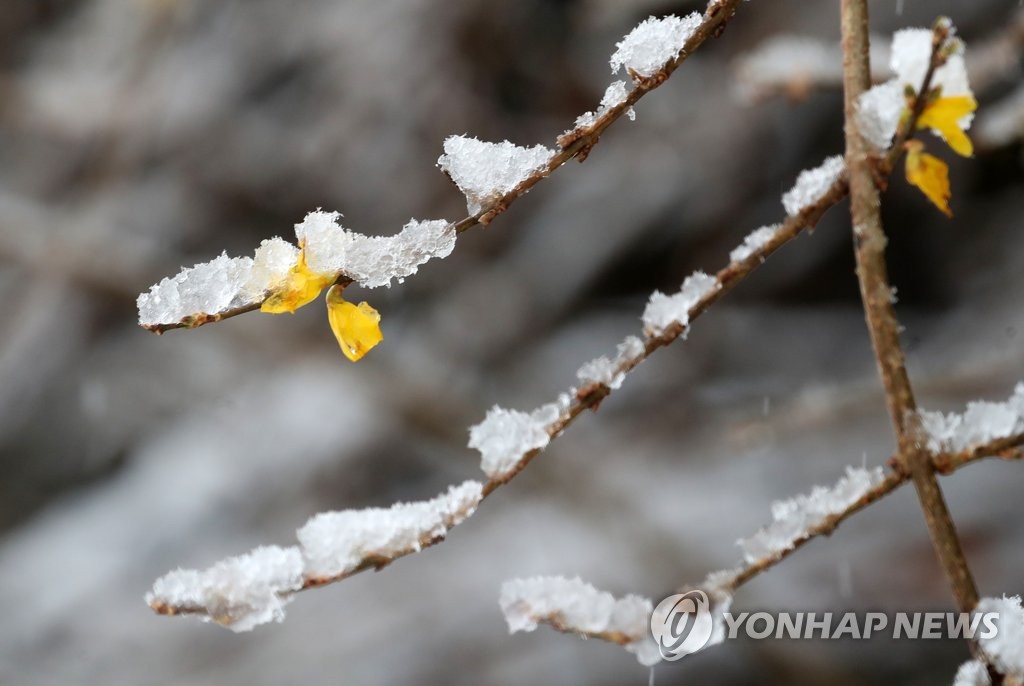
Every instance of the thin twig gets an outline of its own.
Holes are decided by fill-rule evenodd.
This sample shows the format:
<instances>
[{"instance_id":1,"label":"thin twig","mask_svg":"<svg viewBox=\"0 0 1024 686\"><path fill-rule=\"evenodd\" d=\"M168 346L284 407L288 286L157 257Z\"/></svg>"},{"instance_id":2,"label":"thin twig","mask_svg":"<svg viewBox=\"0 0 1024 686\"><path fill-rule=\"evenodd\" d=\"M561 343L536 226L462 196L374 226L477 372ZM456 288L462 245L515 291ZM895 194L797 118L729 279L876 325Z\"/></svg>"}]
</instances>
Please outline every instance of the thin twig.
<instances>
[{"instance_id":1,"label":"thin twig","mask_svg":"<svg viewBox=\"0 0 1024 686\"><path fill-rule=\"evenodd\" d=\"M957 453L944 453L933 457L932 462L936 471L944 475L951 473L964 464L982 457L990 457L1008 460L1016 460L1021 459L1021 446L1024 442L1024 434L1019 434L1003 439L994 441L982 446Z\"/></svg>"}]
</instances>

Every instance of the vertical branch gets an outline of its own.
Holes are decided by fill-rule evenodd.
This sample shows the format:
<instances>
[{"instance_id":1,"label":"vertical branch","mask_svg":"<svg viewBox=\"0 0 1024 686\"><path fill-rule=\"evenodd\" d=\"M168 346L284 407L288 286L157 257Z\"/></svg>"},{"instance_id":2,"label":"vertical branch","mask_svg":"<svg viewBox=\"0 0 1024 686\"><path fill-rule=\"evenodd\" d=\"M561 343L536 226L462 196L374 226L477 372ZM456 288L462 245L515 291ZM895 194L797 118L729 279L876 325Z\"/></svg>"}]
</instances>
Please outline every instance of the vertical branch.
<instances>
[{"instance_id":1,"label":"vertical branch","mask_svg":"<svg viewBox=\"0 0 1024 686\"><path fill-rule=\"evenodd\" d=\"M874 179L867 145L858 128L854 114L856 100L870 85L867 0L842 0L841 8L846 156L850 187L851 209L858 277L864 309L879 372L884 386L889 412L897 436L899 466L913 480L936 553L949 580L960 612L972 612L978 601L978 593L930 460L926 452L917 445L914 414L916 405L899 339L899 325L894 312L884 253L887 241L881 222L879 192Z\"/></svg>"}]
</instances>

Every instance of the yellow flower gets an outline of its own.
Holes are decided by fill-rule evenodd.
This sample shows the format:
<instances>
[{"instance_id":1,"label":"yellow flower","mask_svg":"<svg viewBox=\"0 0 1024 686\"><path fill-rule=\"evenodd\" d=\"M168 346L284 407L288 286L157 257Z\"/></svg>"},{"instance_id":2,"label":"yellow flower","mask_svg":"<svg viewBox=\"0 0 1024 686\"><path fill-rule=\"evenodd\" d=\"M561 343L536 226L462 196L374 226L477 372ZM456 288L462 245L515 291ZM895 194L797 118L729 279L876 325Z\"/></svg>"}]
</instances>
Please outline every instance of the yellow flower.
<instances>
[{"instance_id":1,"label":"yellow flower","mask_svg":"<svg viewBox=\"0 0 1024 686\"><path fill-rule=\"evenodd\" d=\"M301 243L297 263L290 269L284 282L268 296L261 306L261 311L268 313L291 313L315 299L325 287L335 281L337 275L312 272L307 266L305 255L305 244Z\"/></svg>"},{"instance_id":2,"label":"yellow flower","mask_svg":"<svg viewBox=\"0 0 1024 686\"><path fill-rule=\"evenodd\" d=\"M940 97L926 106L917 121L917 129L934 129L955 152L964 157L970 157L973 153L973 147L971 141L958 123L965 116L975 111L977 107L977 103L973 96L969 95L946 97Z\"/></svg>"},{"instance_id":3,"label":"yellow flower","mask_svg":"<svg viewBox=\"0 0 1024 686\"><path fill-rule=\"evenodd\" d=\"M919 141L911 140L905 144L907 151L905 166L905 170L907 181L921 190L931 202L937 206L946 216L953 216L948 204L951 195L948 176L948 167L943 161L936 157L924 152L924 144Z\"/></svg>"},{"instance_id":4,"label":"yellow flower","mask_svg":"<svg viewBox=\"0 0 1024 686\"><path fill-rule=\"evenodd\" d=\"M349 360L356 362L384 338L379 326L380 314L365 301L356 305L343 299L343 287L335 285L328 290L326 298L329 323L343 352Z\"/></svg>"}]
</instances>

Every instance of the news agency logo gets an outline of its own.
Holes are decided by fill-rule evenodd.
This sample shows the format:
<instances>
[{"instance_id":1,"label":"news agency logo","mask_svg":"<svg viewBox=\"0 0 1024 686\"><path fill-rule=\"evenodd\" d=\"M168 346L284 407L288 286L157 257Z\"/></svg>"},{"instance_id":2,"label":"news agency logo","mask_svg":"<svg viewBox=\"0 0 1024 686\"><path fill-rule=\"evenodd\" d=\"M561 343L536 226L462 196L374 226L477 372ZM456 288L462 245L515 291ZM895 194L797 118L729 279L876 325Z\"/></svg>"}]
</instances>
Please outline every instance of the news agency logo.
<instances>
[{"instance_id":1,"label":"news agency logo","mask_svg":"<svg viewBox=\"0 0 1024 686\"><path fill-rule=\"evenodd\" d=\"M994 639L999 632L999 612L958 613L944 612L898 612L891 615L878 612L859 613L761 612L732 614L726 611L713 611L707 594L700 590L692 590L685 593L668 596L658 604L651 616L651 631L664 661L674 661L703 649L711 642L717 643L725 639L737 639L741 634L748 639L857 640L882 635L895 639Z\"/></svg>"},{"instance_id":2,"label":"news agency logo","mask_svg":"<svg viewBox=\"0 0 1024 686\"><path fill-rule=\"evenodd\" d=\"M707 644L714 630L714 624L707 594L700 590L691 590L686 593L672 595L662 600L654 610L651 617L651 630L663 660L674 661L700 650Z\"/></svg>"}]
</instances>

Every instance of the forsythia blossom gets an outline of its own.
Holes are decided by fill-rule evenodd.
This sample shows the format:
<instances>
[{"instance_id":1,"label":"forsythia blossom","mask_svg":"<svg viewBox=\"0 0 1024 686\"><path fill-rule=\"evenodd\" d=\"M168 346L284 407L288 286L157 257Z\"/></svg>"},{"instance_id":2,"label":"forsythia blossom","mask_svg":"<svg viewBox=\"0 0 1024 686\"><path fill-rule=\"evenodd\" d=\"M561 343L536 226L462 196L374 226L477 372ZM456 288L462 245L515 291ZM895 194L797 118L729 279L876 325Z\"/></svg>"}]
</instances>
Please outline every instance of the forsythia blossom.
<instances>
[{"instance_id":1,"label":"forsythia blossom","mask_svg":"<svg viewBox=\"0 0 1024 686\"><path fill-rule=\"evenodd\" d=\"M344 288L334 284L328 291L326 298L329 323L342 351L348 359L354 362L360 359L384 338L379 326L380 314L365 301L356 305L343 299L342 295Z\"/></svg>"},{"instance_id":2,"label":"forsythia blossom","mask_svg":"<svg viewBox=\"0 0 1024 686\"><path fill-rule=\"evenodd\" d=\"M329 323L342 351L349 360L354 362L360 359L384 338L379 325L380 314L365 301L356 306L342 298L343 286L335 284L328 291L326 298ZM306 260L305 242L303 241L296 261L281 284L273 289L261 306L261 311L274 314L287 312L291 313L315 299L323 289L336 280L336 274L320 273L310 270Z\"/></svg>"}]
</instances>

